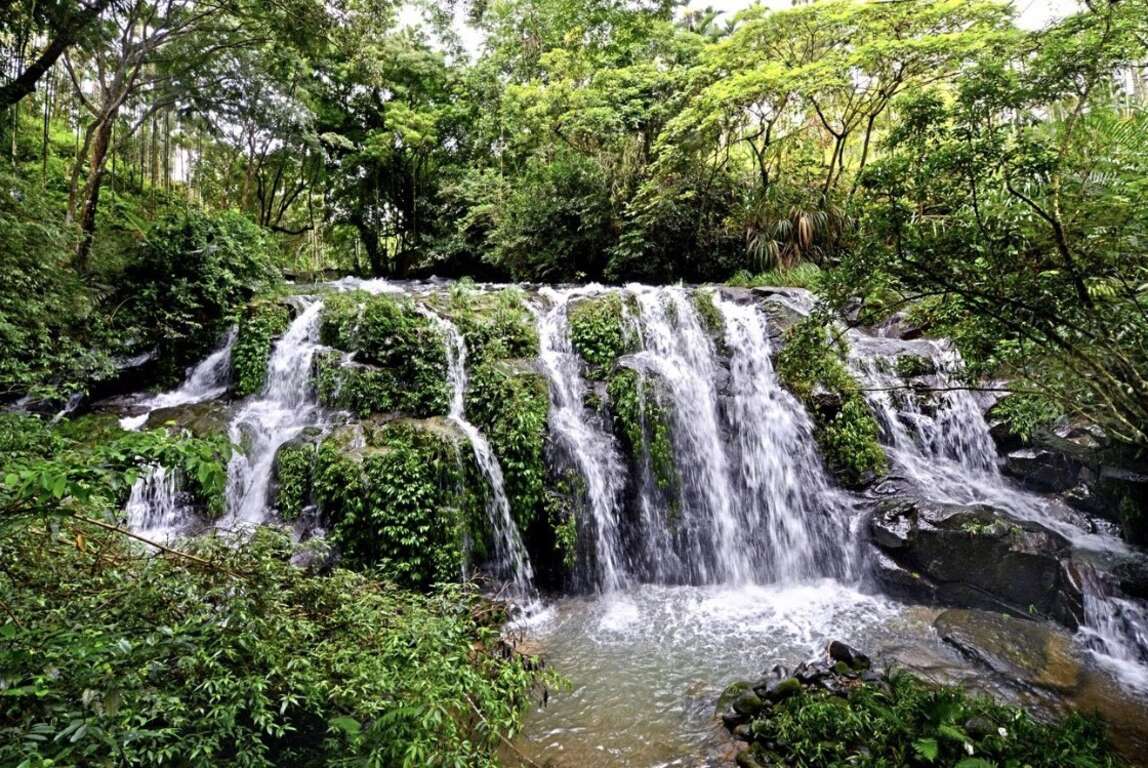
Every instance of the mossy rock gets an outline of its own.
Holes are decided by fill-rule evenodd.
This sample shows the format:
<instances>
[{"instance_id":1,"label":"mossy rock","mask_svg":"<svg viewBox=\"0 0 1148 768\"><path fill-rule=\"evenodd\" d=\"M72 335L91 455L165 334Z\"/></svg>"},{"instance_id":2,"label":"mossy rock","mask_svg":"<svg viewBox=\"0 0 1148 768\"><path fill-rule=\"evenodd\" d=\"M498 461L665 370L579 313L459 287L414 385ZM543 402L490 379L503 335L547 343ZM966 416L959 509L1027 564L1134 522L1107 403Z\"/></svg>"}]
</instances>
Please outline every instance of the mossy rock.
<instances>
[{"instance_id":1,"label":"mossy rock","mask_svg":"<svg viewBox=\"0 0 1148 768\"><path fill-rule=\"evenodd\" d=\"M539 353L539 341L534 317L527 307L525 293L515 286L496 291L482 291L459 283L447 293L435 294L426 301L436 312L452 321L463 336L468 352L468 360L472 365L486 361L533 357Z\"/></svg>"},{"instance_id":2,"label":"mossy rock","mask_svg":"<svg viewBox=\"0 0 1148 768\"><path fill-rule=\"evenodd\" d=\"M207 437L227 434L231 416L230 407L226 402L215 400L156 409L149 414L145 427L150 428L170 425L182 430L186 430L196 437Z\"/></svg>"},{"instance_id":3,"label":"mossy rock","mask_svg":"<svg viewBox=\"0 0 1148 768\"><path fill-rule=\"evenodd\" d=\"M587 364L588 375L593 379L605 379L616 360L624 354L637 350L637 340L625 326L623 300L617 292L601 296L582 298L573 302L568 311L570 337L573 348Z\"/></svg>"},{"instance_id":4,"label":"mossy rock","mask_svg":"<svg viewBox=\"0 0 1148 768\"><path fill-rule=\"evenodd\" d=\"M899 377L906 379L935 375L938 371L935 361L928 357L922 355L908 354L903 354L896 357L893 364L893 368Z\"/></svg>"},{"instance_id":5,"label":"mossy rock","mask_svg":"<svg viewBox=\"0 0 1148 768\"><path fill-rule=\"evenodd\" d=\"M298 520L302 513L313 501L314 478L318 447L314 437L303 436L281 446L274 459L273 474L275 508L282 520L292 522Z\"/></svg>"},{"instance_id":6,"label":"mossy rock","mask_svg":"<svg viewBox=\"0 0 1148 768\"><path fill-rule=\"evenodd\" d=\"M670 415L657 398L655 380L629 368L620 368L611 376L607 390L615 429L633 462L639 465L648 458L650 470L657 486L667 497L668 503L675 504L680 486L680 475L674 456Z\"/></svg>"},{"instance_id":7,"label":"mossy rock","mask_svg":"<svg viewBox=\"0 0 1148 768\"><path fill-rule=\"evenodd\" d=\"M260 392L265 385L268 365L274 341L285 333L291 321L291 310L277 298L255 300L246 305L240 315L236 340L231 353L232 389L237 396L244 397Z\"/></svg>"}]
</instances>

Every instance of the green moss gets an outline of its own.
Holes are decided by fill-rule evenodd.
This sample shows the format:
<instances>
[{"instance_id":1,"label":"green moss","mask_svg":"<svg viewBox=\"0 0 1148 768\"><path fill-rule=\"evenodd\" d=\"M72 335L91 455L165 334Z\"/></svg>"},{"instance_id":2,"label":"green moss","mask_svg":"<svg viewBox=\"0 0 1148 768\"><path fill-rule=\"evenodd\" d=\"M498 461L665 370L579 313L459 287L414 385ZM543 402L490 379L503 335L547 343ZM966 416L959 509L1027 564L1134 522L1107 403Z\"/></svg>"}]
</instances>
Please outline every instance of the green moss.
<instances>
[{"instance_id":1,"label":"green moss","mask_svg":"<svg viewBox=\"0 0 1148 768\"><path fill-rule=\"evenodd\" d=\"M458 580L462 573L466 542L476 523L475 513L479 506L468 491L472 478L466 466L470 456L461 452L457 443L444 433L415 424L400 422L365 428L367 446L360 450L350 449L344 436L329 437L318 448L315 495L328 519L332 537L349 563L372 566L401 584L417 587Z\"/></svg>"},{"instance_id":2,"label":"green moss","mask_svg":"<svg viewBox=\"0 0 1148 768\"><path fill-rule=\"evenodd\" d=\"M928 357L910 354L903 354L896 357L893 364L893 369L899 377L907 379L936 374L936 363Z\"/></svg>"},{"instance_id":3,"label":"green moss","mask_svg":"<svg viewBox=\"0 0 1148 768\"><path fill-rule=\"evenodd\" d=\"M617 294L612 293L604 296L585 299L577 302L569 309L569 326L572 345L589 367L588 373L591 378L603 380L616 359L634 348L635 340L630 338L624 327L622 298Z\"/></svg>"},{"instance_id":4,"label":"green moss","mask_svg":"<svg viewBox=\"0 0 1148 768\"><path fill-rule=\"evenodd\" d=\"M436 309L451 319L462 333L467 346L469 360L472 365L489 360L533 357L539 353L539 342L533 316L525 306L525 297L521 289L512 287L495 292L481 292L470 289L460 284L452 289L447 300L436 302Z\"/></svg>"},{"instance_id":5,"label":"green moss","mask_svg":"<svg viewBox=\"0 0 1148 768\"><path fill-rule=\"evenodd\" d=\"M707 289L696 289L691 296L691 300L703 327L711 333L720 334L724 331L724 318L715 303L712 291Z\"/></svg>"},{"instance_id":6,"label":"green moss","mask_svg":"<svg viewBox=\"0 0 1148 768\"><path fill-rule=\"evenodd\" d=\"M469 419L483 430L500 462L513 515L521 528L525 528L537 515L543 504L546 475L545 450L549 404L548 391L544 378L532 372L523 372L506 363L487 361L472 369L466 401L466 412Z\"/></svg>"},{"instance_id":7,"label":"green moss","mask_svg":"<svg viewBox=\"0 0 1148 768\"><path fill-rule=\"evenodd\" d=\"M274 468L276 489L275 507L282 519L289 522L297 520L312 498L316 452L316 446L309 442L292 442L281 447L276 455Z\"/></svg>"},{"instance_id":8,"label":"green moss","mask_svg":"<svg viewBox=\"0 0 1148 768\"><path fill-rule=\"evenodd\" d=\"M395 410L421 417L446 414L449 401L449 389L446 373L446 353L442 334L430 319L419 313L410 299L404 296L375 296L359 292L330 296L325 303L320 328L322 342L343 351L355 353L355 365L342 365L340 356L329 355L317 356L317 383L321 401L330 406L350 410L362 416Z\"/></svg>"},{"instance_id":9,"label":"green moss","mask_svg":"<svg viewBox=\"0 0 1148 768\"><path fill-rule=\"evenodd\" d=\"M748 726L752 741L749 754L761 765L801 765L819 768L846 766L928 765L982 768L989 766L1031 766L1115 768L1124 764L1109 745L1102 721L1075 713L1051 722L1040 722L1018 707L1000 705L988 698L972 696L955 686L936 686L904 673L894 673L877 682L864 682L852 677L837 677L841 692L837 695L817 686L800 687L796 693L770 706Z\"/></svg>"},{"instance_id":10,"label":"green moss","mask_svg":"<svg viewBox=\"0 0 1148 768\"><path fill-rule=\"evenodd\" d=\"M268 362L274 341L285 332L290 323L290 315L287 307L275 300L258 300L250 303L244 307L239 322L237 338L231 354L233 389L236 395L243 397L260 392L265 384Z\"/></svg>"},{"instance_id":11,"label":"green moss","mask_svg":"<svg viewBox=\"0 0 1148 768\"><path fill-rule=\"evenodd\" d=\"M831 344L828 331L814 316L802 321L791 328L778 359L777 372L783 384L802 400L814 421L815 436L827 464L842 482L852 485L863 483L869 476L883 474L887 467L887 459L879 441L879 427L864 398L857 383L849 373L842 359L842 351ZM828 408L813 395L819 391L829 393L839 401L839 407Z\"/></svg>"},{"instance_id":12,"label":"green moss","mask_svg":"<svg viewBox=\"0 0 1148 768\"><path fill-rule=\"evenodd\" d=\"M639 462L643 460L643 454L648 454L652 473L659 489L676 497L680 479L674 456L669 416L656 398L653 381L630 369L620 369L612 376L607 388L615 424L624 439L628 452Z\"/></svg>"}]
</instances>

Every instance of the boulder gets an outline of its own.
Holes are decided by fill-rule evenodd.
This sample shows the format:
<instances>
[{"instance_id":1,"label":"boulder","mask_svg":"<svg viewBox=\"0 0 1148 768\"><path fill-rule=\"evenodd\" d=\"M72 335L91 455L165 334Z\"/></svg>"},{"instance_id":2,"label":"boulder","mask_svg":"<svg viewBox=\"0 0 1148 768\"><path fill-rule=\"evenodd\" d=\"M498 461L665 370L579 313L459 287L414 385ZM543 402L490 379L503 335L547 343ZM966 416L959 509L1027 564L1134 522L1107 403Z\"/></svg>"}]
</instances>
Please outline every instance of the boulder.
<instances>
[{"instance_id":1,"label":"boulder","mask_svg":"<svg viewBox=\"0 0 1148 768\"><path fill-rule=\"evenodd\" d=\"M1070 634L1053 624L1015 618L998 613L975 610L949 609L936 618L934 627L942 641L958 650L963 656L1010 680L1030 686L1067 692L1077 687L1082 667L1077 659L1079 653Z\"/></svg>"},{"instance_id":2,"label":"boulder","mask_svg":"<svg viewBox=\"0 0 1148 768\"><path fill-rule=\"evenodd\" d=\"M229 404L220 400L210 400L203 402L156 409L150 413L145 424L145 428L155 428L170 424L189 431L196 437L205 437L221 434L226 434L231 416Z\"/></svg>"},{"instance_id":3,"label":"boulder","mask_svg":"<svg viewBox=\"0 0 1148 768\"><path fill-rule=\"evenodd\" d=\"M1049 618L1074 629L1083 621L1083 600L1079 579L1071 564L1069 540L1035 523L1018 520L1000 511L984 505L939 504L908 497L879 501L868 523L871 540L896 569L879 561L873 573L894 594L959 607L999 610L1020 617Z\"/></svg>"},{"instance_id":4,"label":"boulder","mask_svg":"<svg viewBox=\"0 0 1148 768\"><path fill-rule=\"evenodd\" d=\"M829 643L827 650L829 657L832 661L845 664L849 669L857 671L865 670L871 668L871 661L868 656L841 641L835 640Z\"/></svg>"},{"instance_id":5,"label":"boulder","mask_svg":"<svg viewBox=\"0 0 1148 768\"><path fill-rule=\"evenodd\" d=\"M1005 473L1019 481L1021 485L1038 492L1060 492L1069 490L1080 482L1083 468L1079 462L1061 453L1041 448L1022 448L1006 454L1003 468Z\"/></svg>"}]
</instances>

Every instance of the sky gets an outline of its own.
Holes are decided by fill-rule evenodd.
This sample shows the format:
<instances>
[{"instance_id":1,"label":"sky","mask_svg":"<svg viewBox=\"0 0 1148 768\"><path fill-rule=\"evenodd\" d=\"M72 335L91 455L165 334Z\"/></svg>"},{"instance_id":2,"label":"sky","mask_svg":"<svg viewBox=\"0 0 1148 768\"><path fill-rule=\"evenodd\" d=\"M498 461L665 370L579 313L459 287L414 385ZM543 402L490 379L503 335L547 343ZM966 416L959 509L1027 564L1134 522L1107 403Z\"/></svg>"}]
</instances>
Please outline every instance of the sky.
<instances>
[{"instance_id":1,"label":"sky","mask_svg":"<svg viewBox=\"0 0 1148 768\"><path fill-rule=\"evenodd\" d=\"M1019 12L1018 17L1020 26L1030 29L1037 29L1074 11L1079 5L1079 0L1013 0ZM465 49L474 57L478 55L482 42L482 34L465 23L465 3L459 2L456 6L455 25ZM688 7L692 9L701 9L711 7L724 13L732 14L751 4L755 0L693 0ZM418 25L420 12L408 4L400 12L400 24ZM765 6L776 8L786 8L792 5L792 0L761 0Z\"/></svg>"}]
</instances>

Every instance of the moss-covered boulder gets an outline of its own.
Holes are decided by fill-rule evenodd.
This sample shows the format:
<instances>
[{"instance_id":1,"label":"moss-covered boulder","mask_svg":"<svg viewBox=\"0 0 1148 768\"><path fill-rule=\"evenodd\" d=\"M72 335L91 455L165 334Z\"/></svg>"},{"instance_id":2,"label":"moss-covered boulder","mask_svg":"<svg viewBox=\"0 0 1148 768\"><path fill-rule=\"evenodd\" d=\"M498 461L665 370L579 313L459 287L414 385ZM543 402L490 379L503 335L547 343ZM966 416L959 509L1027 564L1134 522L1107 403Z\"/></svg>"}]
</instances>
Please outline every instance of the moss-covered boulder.
<instances>
[{"instance_id":1,"label":"moss-covered boulder","mask_svg":"<svg viewBox=\"0 0 1148 768\"><path fill-rule=\"evenodd\" d=\"M333 539L347 562L375 567L400 584L423 588L437 582L458 581L464 569L467 540L482 540L485 521L481 496L475 490L483 487L457 434L445 421L405 419L382 423L367 423L335 432L318 446L313 490Z\"/></svg>"},{"instance_id":2,"label":"moss-covered boulder","mask_svg":"<svg viewBox=\"0 0 1148 768\"><path fill-rule=\"evenodd\" d=\"M254 394L262 390L266 381L267 367L274 341L285 333L290 323L291 315L289 307L276 298L267 298L253 301L244 307L240 315L236 340L231 354L232 388L236 395L242 397Z\"/></svg>"},{"instance_id":3,"label":"moss-covered boulder","mask_svg":"<svg viewBox=\"0 0 1148 768\"><path fill-rule=\"evenodd\" d=\"M625 354L636 350L637 340L625 323L623 299L619 293L610 293L600 296L588 297L575 301L568 310L569 329L572 346L586 363L588 376L593 379L604 380L618 358Z\"/></svg>"}]
</instances>

